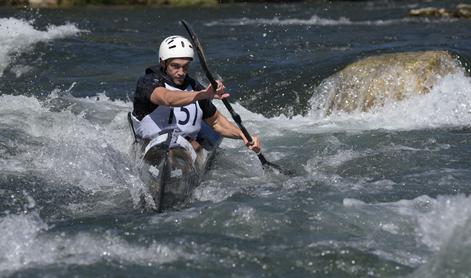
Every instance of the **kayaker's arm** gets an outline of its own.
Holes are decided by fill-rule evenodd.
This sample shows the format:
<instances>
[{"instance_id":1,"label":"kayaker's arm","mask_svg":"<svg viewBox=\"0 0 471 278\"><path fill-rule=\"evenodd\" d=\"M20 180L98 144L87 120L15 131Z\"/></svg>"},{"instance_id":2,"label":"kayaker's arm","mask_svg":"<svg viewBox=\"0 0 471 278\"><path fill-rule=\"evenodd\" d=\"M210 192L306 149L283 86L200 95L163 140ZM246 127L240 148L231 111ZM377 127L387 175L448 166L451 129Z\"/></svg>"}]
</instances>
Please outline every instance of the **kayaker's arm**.
<instances>
[{"instance_id":1,"label":"kayaker's arm","mask_svg":"<svg viewBox=\"0 0 471 278\"><path fill-rule=\"evenodd\" d=\"M164 87L156 87L153 91L150 97L150 101L155 104L174 107L178 107L188 105L195 102L199 100L208 99L222 99L226 98L230 95L224 92L224 86L219 82L216 92L213 90L211 85L204 89L200 91L195 91L185 92L170 90Z\"/></svg>"},{"instance_id":2,"label":"kayaker's arm","mask_svg":"<svg viewBox=\"0 0 471 278\"><path fill-rule=\"evenodd\" d=\"M217 110L213 115L205 120L207 124L211 126L217 133L224 137L234 139L239 139L243 140L245 145L250 149L257 153L260 152L260 144L259 140L257 136L252 136L253 142L250 144L244 136L241 130L237 126L232 123L223 115Z\"/></svg>"},{"instance_id":3,"label":"kayaker's arm","mask_svg":"<svg viewBox=\"0 0 471 278\"><path fill-rule=\"evenodd\" d=\"M238 128L233 124L224 116L218 111L216 111L213 115L205 120L207 124L211 126L217 133L224 137L234 139L242 139L243 135L240 129Z\"/></svg>"}]
</instances>

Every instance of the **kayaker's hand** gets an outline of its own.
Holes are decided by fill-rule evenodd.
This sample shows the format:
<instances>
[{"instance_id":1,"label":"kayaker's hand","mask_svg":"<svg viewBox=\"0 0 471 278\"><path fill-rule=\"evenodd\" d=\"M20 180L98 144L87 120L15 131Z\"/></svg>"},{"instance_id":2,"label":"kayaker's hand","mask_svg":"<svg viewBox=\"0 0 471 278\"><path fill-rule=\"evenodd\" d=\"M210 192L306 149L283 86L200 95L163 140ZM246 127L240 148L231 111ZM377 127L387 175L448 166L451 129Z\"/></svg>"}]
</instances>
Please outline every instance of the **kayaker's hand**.
<instances>
[{"instance_id":1,"label":"kayaker's hand","mask_svg":"<svg viewBox=\"0 0 471 278\"><path fill-rule=\"evenodd\" d=\"M257 136L252 136L253 141L249 143L245 137L246 136L242 136L244 143L248 148L258 154L261 151L261 147L259 139Z\"/></svg>"},{"instance_id":2,"label":"kayaker's hand","mask_svg":"<svg viewBox=\"0 0 471 278\"><path fill-rule=\"evenodd\" d=\"M226 98L230 96L229 94L224 92L225 87L222 82L223 81L217 80L217 85L218 85L215 91L214 90L211 84L205 89L202 91L207 94L209 99L219 99L221 100Z\"/></svg>"}]
</instances>

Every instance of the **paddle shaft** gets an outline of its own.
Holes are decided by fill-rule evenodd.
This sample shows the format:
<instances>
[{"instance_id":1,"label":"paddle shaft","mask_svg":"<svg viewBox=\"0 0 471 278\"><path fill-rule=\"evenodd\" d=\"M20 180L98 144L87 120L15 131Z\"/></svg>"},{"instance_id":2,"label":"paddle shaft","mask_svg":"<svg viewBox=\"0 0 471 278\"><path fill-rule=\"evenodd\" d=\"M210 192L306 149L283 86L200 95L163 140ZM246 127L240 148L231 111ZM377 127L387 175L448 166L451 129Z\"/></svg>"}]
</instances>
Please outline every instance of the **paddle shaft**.
<instances>
[{"instance_id":1,"label":"paddle shaft","mask_svg":"<svg viewBox=\"0 0 471 278\"><path fill-rule=\"evenodd\" d=\"M195 47L202 67L205 74L212 86L215 91L218 85L216 81L211 73L208 68L202 47L196 35L187 22L181 19L181 23L182 23L189 34L194 46ZM249 143L249 144L253 144L253 139L245 127L242 123L242 120L239 114L235 112L231 105L226 99L222 99L223 103L233 119ZM273 166L273 164L268 162L260 151L257 155L263 166L264 165L268 165Z\"/></svg>"},{"instance_id":2,"label":"paddle shaft","mask_svg":"<svg viewBox=\"0 0 471 278\"><path fill-rule=\"evenodd\" d=\"M242 123L242 120L239 114L233 109L231 105L227 100L228 99L222 99L223 103L240 129L244 135L247 140L252 144L253 140L251 136ZM217 84L215 80L209 71L207 71L208 73L207 77L209 80L214 90L216 90L217 86Z\"/></svg>"},{"instance_id":3,"label":"paddle shaft","mask_svg":"<svg viewBox=\"0 0 471 278\"><path fill-rule=\"evenodd\" d=\"M242 123L242 120L239 114L234 110L229 102L225 99L222 99L223 103L231 115L231 116L250 144L254 143L253 142L253 139L245 127ZM263 166L264 165L268 163L263 154L260 151L257 155ZM212 80L208 77L209 78L213 88L217 88L217 84L215 80L213 78ZM211 74L210 77L212 78Z\"/></svg>"}]
</instances>

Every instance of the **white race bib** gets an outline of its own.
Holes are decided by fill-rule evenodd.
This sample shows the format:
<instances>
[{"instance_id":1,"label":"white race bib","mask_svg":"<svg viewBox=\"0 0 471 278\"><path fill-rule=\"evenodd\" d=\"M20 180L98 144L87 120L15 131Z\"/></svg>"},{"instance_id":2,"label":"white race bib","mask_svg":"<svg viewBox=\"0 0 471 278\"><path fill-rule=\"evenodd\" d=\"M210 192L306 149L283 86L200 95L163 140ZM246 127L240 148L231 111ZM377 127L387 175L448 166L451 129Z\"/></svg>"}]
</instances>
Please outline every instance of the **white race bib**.
<instances>
[{"instance_id":1,"label":"white race bib","mask_svg":"<svg viewBox=\"0 0 471 278\"><path fill-rule=\"evenodd\" d=\"M177 130L181 132L182 136L188 136L196 139L196 137L201 128L201 123L203 111L197 102L184 106L178 107L171 107L160 105L152 112L144 117L136 127L137 135L144 139L153 138L163 132L170 130ZM185 92L166 83L165 86L168 90L180 91L179 93L185 93ZM190 84L184 91L192 91L193 89Z\"/></svg>"},{"instance_id":2,"label":"white race bib","mask_svg":"<svg viewBox=\"0 0 471 278\"><path fill-rule=\"evenodd\" d=\"M185 136L189 136L195 139L197 135L201 128L202 110L199 106L198 101L185 106L171 108L171 112L169 112L174 114L169 116L169 123L172 119L172 126L176 125L181 132ZM166 88L170 90L181 91L181 90L170 85L165 83ZM192 91L191 84L184 91Z\"/></svg>"}]
</instances>

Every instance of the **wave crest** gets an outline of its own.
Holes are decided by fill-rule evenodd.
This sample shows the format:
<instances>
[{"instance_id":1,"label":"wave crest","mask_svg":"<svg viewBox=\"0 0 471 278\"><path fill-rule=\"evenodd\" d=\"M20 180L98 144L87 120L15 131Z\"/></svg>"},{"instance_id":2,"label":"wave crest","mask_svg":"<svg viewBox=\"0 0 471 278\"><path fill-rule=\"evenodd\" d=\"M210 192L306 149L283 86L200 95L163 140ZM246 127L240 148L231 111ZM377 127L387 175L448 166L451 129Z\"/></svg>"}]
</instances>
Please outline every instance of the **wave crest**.
<instances>
[{"instance_id":1,"label":"wave crest","mask_svg":"<svg viewBox=\"0 0 471 278\"><path fill-rule=\"evenodd\" d=\"M83 31L78 28L75 24L69 23L60 26L50 25L43 31L37 29L33 26L33 22L21 19L13 18L0 18L0 41L2 41L2 45L0 47L0 77L2 76L5 69L14 62L15 56L25 52L30 51L33 45L39 42L47 42L56 39L73 36Z\"/></svg>"}]
</instances>

